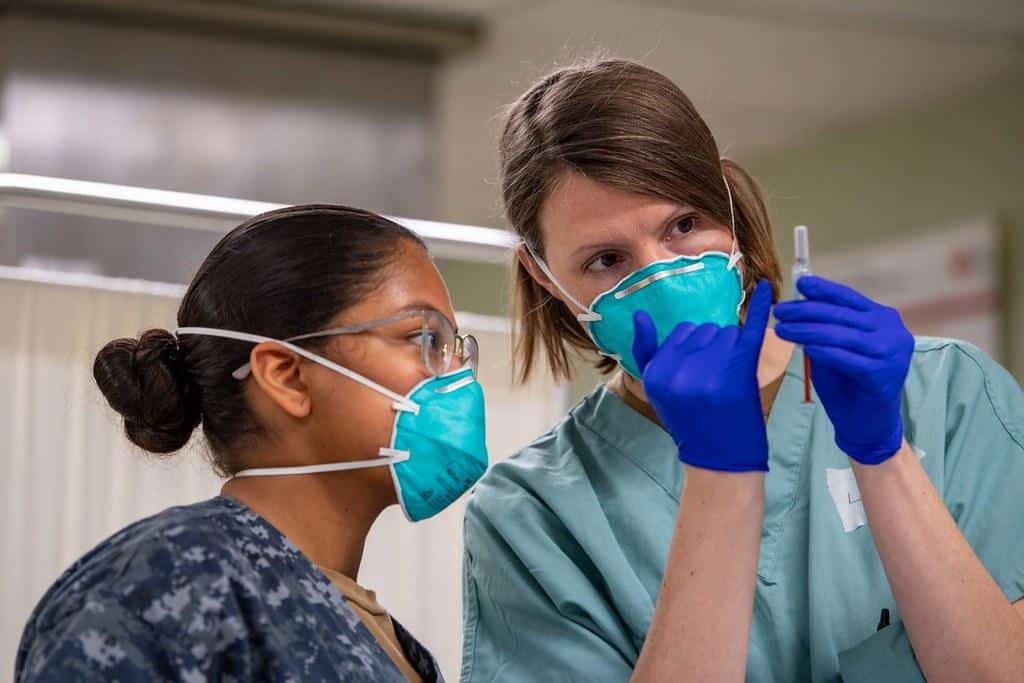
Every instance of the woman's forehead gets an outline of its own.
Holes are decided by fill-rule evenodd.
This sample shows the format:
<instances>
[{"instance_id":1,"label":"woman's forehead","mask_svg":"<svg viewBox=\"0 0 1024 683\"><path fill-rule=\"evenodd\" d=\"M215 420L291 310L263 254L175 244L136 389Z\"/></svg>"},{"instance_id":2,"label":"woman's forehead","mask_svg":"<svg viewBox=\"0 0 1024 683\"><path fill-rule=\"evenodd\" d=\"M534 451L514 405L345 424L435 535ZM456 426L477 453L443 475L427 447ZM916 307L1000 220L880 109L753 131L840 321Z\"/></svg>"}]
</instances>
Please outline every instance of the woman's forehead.
<instances>
[{"instance_id":1,"label":"woman's forehead","mask_svg":"<svg viewBox=\"0 0 1024 683\"><path fill-rule=\"evenodd\" d=\"M436 310L454 323L454 315L448 290L437 268L425 250L417 244L410 247L403 247L393 263L385 269L378 287L364 297L361 301L339 315L342 324L350 324L371 319L383 319L413 309Z\"/></svg>"},{"instance_id":2,"label":"woman's forehead","mask_svg":"<svg viewBox=\"0 0 1024 683\"><path fill-rule=\"evenodd\" d=\"M662 224L684 206L669 200L636 192L630 192L589 178L577 173L565 173L542 205L539 218L546 242L564 245L611 239L636 234Z\"/></svg>"}]
</instances>

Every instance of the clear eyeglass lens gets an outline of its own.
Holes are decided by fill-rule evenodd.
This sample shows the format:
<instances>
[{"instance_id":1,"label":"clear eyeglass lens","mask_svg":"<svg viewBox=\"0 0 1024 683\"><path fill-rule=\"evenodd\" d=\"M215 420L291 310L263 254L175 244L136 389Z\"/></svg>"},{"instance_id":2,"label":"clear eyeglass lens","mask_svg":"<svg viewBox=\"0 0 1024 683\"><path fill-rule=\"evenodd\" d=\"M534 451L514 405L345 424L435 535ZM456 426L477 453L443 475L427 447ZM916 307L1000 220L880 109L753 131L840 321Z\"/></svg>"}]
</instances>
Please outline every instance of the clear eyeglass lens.
<instances>
[{"instance_id":1,"label":"clear eyeglass lens","mask_svg":"<svg viewBox=\"0 0 1024 683\"><path fill-rule=\"evenodd\" d=\"M479 346L477 340L471 335L467 335L462 338L462 359L463 363L469 365L472 369L474 377L477 373L479 364Z\"/></svg>"},{"instance_id":2,"label":"clear eyeglass lens","mask_svg":"<svg viewBox=\"0 0 1024 683\"><path fill-rule=\"evenodd\" d=\"M445 374L450 366L455 344L455 334L447 320L441 315L430 312L424 316L422 340L424 362L428 369L435 375Z\"/></svg>"}]
</instances>

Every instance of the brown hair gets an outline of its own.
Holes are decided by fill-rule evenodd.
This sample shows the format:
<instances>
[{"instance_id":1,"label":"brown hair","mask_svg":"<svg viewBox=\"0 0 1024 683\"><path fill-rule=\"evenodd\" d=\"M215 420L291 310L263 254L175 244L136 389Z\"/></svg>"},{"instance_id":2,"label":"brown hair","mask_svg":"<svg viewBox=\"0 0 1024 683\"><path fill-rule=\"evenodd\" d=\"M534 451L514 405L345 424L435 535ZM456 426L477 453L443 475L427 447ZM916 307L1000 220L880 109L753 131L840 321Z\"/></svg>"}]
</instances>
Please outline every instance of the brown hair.
<instances>
[{"instance_id":1,"label":"brown hair","mask_svg":"<svg viewBox=\"0 0 1024 683\"><path fill-rule=\"evenodd\" d=\"M427 248L419 237L406 228L368 211L337 205L303 205L271 211L252 218L225 235L206 258L187 289L178 311L177 324L233 330L281 339L319 330L340 312L361 301L381 284L398 253L397 247L405 240ZM217 474L230 475L238 469L229 451L241 438L262 433L244 397L244 385L230 374L248 361L253 344L208 336L177 336L166 329L151 329L134 338L113 339L98 352L93 365L94 378L111 407L122 415L126 437L140 448L155 454L170 454L182 448L200 423L211 448L210 459Z\"/></svg>"},{"instance_id":2,"label":"brown hair","mask_svg":"<svg viewBox=\"0 0 1024 683\"><path fill-rule=\"evenodd\" d=\"M687 96L669 78L637 63L615 58L561 68L531 86L508 110L499 144L501 185L506 216L517 234L543 259L544 249L539 217L542 204L567 170L618 188L690 205L727 225L731 217L723 173L732 193L739 247L744 255L745 283L748 295L759 279L770 280L776 299L782 279L763 196L755 180L735 162L720 157L715 139ZM528 379L542 345L555 378L571 378L570 354L597 350L594 344L568 307L550 295L517 261L514 274L516 328L514 346L520 381ZM615 361L602 357L597 367L604 373L615 367Z\"/></svg>"}]
</instances>

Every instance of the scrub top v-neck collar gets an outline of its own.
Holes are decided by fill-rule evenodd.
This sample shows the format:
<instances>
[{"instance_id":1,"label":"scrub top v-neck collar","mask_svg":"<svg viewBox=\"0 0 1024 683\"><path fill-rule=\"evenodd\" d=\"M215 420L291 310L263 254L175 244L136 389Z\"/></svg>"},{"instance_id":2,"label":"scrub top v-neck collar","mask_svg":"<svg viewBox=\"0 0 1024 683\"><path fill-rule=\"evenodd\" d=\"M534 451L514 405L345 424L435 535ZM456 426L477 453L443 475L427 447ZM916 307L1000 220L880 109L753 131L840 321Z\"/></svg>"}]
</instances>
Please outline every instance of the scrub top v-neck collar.
<instances>
[{"instance_id":1,"label":"scrub top v-neck collar","mask_svg":"<svg viewBox=\"0 0 1024 683\"><path fill-rule=\"evenodd\" d=\"M766 501L758 573L762 581L772 583L776 548L787 514L793 506L799 486L806 469L804 465L808 455L808 436L814 413L818 406L817 397L812 394L812 403L804 402L803 351L795 348L771 407L767 423L769 446L769 471L766 476ZM677 504L681 495L684 470L678 459L675 443L667 432L627 404L604 384L573 411L577 422L594 433L649 476Z\"/></svg>"}]
</instances>

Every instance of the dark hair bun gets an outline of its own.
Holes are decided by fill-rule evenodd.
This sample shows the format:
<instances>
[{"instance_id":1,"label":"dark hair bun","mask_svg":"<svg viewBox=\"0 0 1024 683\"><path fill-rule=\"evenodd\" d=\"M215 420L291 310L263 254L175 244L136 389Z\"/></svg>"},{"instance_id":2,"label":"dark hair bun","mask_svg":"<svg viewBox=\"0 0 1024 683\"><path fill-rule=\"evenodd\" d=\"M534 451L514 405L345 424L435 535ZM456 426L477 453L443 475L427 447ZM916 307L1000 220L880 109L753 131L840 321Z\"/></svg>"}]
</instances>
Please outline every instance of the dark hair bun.
<instances>
[{"instance_id":1,"label":"dark hair bun","mask_svg":"<svg viewBox=\"0 0 1024 683\"><path fill-rule=\"evenodd\" d=\"M135 444L149 452L162 454L177 451L187 443L201 416L196 386L188 381L175 336L166 330L154 329L143 333L139 339L122 338L111 341L100 350L95 359L93 369L94 378L111 407L123 416L126 435Z\"/></svg>"}]
</instances>

